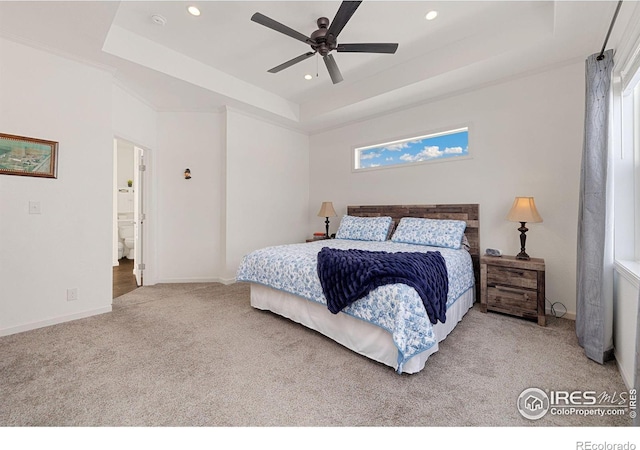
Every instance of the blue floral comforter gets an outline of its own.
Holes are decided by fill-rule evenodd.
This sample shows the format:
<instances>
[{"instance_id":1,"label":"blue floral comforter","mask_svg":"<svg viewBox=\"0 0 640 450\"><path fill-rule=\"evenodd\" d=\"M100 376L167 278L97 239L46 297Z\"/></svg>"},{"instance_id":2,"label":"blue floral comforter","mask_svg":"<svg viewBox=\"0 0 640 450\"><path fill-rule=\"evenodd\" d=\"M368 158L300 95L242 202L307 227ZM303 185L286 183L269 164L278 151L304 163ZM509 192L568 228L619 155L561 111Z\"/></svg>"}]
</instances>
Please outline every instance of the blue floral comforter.
<instances>
[{"instance_id":1,"label":"blue floral comforter","mask_svg":"<svg viewBox=\"0 0 640 450\"><path fill-rule=\"evenodd\" d=\"M439 251L446 261L449 287L447 302L447 309L463 294L474 287L474 277L471 257L468 251L408 244L396 243L390 241L378 242L332 239L308 243L276 246L257 250L245 256L237 272L236 280L256 283L297 295L318 303L327 305L317 271L317 254L324 247L392 252L416 252ZM394 343L398 349L398 366L397 371L401 374L403 364L412 357L430 348L437 343L430 320L420 297L415 289L405 284L391 284L377 287L365 297L344 308L342 312L385 329L392 335Z\"/></svg>"}]
</instances>

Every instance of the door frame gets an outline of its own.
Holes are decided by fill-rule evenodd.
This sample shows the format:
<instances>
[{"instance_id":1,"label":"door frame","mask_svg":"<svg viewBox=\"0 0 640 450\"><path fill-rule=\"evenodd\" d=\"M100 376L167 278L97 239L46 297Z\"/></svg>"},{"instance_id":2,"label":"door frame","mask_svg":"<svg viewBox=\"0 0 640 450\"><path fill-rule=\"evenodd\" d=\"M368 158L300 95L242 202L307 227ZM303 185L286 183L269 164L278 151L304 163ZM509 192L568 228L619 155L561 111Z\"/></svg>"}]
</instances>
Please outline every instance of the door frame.
<instances>
[{"instance_id":1,"label":"door frame","mask_svg":"<svg viewBox=\"0 0 640 450\"><path fill-rule=\"evenodd\" d=\"M134 144L134 235L134 266L133 271L138 287L143 286L144 280L145 259L144 256L144 223L146 220L144 196L146 180L146 169L145 150Z\"/></svg>"},{"instance_id":2,"label":"door frame","mask_svg":"<svg viewBox=\"0 0 640 450\"><path fill-rule=\"evenodd\" d=\"M153 216L153 192L153 183L152 172L150 164L153 160L152 154L152 150L146 146L137 144L135 140L116 134L113 136L114 148L114 170L112 194L114 196L113 203L113 236L114 258L117 262L117 235L118 231L117 216L117 194L118 190L117 181L117 145L118 141L124 141L134 146L134 153L136 147L143 150L146 169L140 173L142 181L142 189L139 189L142 206L142 212L144 215L144 226L139 228L139 237L142 242L140 255L141 263L144 264L144 277L138 281L138 286L155 284L155 278L153 275L154 265L150 263L154 257L151 244L153 235L152 226L152 221L148 220ZM134 260L134 265L139 264L138 260Z\"/></svg>"}]
</instances>

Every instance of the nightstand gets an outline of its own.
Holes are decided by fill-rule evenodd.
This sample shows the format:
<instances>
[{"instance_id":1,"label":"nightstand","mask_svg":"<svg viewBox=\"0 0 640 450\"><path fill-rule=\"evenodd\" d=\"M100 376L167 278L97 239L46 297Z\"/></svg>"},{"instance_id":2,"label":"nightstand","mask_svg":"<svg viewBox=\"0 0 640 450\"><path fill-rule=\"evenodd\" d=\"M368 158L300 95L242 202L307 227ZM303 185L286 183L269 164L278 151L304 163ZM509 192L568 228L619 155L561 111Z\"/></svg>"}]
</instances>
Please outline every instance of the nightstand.
<instances>
[{"instance_id":1,"label":"nightstand","mask_svg":"<svg viewBox=\"0 0 640 450\"><path fill-rule=\"evenodd\" d=\"M481 312L494 311L534 320L541 326L546 326L545 303L545 264L543 259L535 258L528 260L519 260L514 256L502 256L498 257L482 256L480 260L481 295Z\"/></svg>"},{"instance_id":2,"label":"nightstand","mask_svg":"<svg viewBox=\"0 0 640 450\"><path fill-rule=\"evenodd\" d=\"M306 239L306 243L318 241L323 240L329 239L331 238L324 237L320 237L318 238L312 238Z\"/></svg>"}]
</instances>

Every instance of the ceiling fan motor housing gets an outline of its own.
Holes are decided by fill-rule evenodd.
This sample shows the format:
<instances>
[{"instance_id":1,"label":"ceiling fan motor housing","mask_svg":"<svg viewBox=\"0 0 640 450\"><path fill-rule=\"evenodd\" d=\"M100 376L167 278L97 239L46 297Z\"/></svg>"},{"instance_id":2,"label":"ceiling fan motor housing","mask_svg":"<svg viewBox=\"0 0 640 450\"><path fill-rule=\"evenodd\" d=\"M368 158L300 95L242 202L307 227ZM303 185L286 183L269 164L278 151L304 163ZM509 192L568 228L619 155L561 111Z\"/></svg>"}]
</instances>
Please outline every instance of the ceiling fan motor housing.
<instances>
[{"instance_id":1,"label":"ceiling fan motor housing","mask_svg":"<svg viewBox=\"0 0 640 450\"><path fill-rule=\"evenodd\" d=\"M335 36L328 34L329 19L325 17L320 17L317 21L317 25L319 28L310 35L311 44L310 44L313 50L319 52L322 56L326 56L328 53L336 48Z\"/></svg>"}]
</instances>

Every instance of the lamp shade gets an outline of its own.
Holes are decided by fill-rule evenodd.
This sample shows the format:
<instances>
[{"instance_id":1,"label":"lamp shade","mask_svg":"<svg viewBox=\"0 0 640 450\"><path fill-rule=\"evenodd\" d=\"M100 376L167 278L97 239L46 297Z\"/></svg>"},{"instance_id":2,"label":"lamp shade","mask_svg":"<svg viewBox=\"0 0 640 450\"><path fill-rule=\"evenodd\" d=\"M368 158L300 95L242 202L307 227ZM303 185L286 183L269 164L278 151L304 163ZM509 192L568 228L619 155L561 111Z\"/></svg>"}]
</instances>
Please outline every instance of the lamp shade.
<instances>
[{"instance_id":1,"label":"lamp shade","mask_svg":"<svg viewBox=\"0 0 640 450\"><path fill-rule=\"evenodd\" d=\"M507 216L507 220L517 222L534 223L543 222L542 218L538 212L533 197L516 197L510 211Z\"/></svg>"},{"instance_id":2,"label":"lamp shade","mask_svg":"<svg viewBox=\"0 0 640 450\"><path fill-rule=\"evenodd\" d=\"M320 210L317 215L320 217L333 217L337 216L337 215L332 204L332 202L323 202L321 206Z\"/></svg>"}]
</instances>

